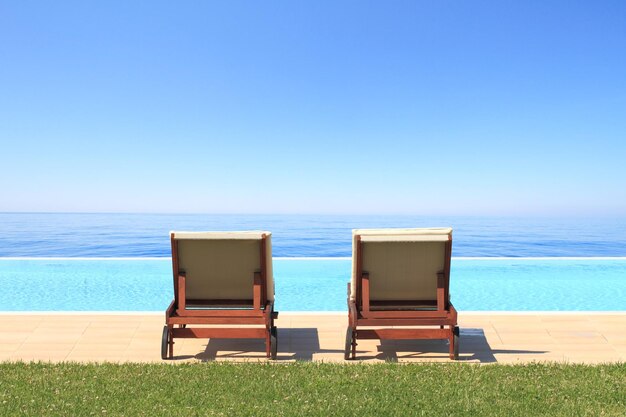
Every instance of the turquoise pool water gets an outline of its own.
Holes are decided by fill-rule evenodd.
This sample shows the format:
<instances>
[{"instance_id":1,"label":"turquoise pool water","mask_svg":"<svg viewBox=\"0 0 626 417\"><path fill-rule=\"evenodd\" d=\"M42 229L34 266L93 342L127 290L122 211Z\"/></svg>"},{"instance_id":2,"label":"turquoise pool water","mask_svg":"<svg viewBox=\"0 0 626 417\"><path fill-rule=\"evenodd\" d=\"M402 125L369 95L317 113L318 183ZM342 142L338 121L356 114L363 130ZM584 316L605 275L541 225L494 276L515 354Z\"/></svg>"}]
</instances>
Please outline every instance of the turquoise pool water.
<instances>
[{"instance_id":1,"label":"turquoise pool water","mask_svg":"<svg viewBox=\"0 0 626 417\"><path fill-rule=\"evenodd\" d=\"M511 311L626 311L626 258L511 258L465 259L455 258L452 262L451 292L453 302L458 310ZM164 311L172 298L171 264L169 258L153 259L25 259L0 258L0 311ZM350 274L350 260L343 258L325 258L289 259L279 258L274 260L277 310L282 311L344 311L346 307L346 287Z\"/></svg>"}]
</instances>

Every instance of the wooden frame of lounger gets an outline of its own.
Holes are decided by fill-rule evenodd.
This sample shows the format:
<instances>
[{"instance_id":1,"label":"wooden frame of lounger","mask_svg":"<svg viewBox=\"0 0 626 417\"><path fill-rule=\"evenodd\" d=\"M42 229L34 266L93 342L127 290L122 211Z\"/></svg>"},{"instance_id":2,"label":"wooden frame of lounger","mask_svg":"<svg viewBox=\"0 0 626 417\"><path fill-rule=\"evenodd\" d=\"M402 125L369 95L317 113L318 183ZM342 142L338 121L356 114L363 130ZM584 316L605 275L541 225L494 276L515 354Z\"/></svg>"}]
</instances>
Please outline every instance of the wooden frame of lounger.
<instances>
[{"instance_id":1,"label":"wooden frame of lounger","mask_svg":"<svg viewBox=\"0 0 626 417\"><path fill-rule=\"evenodd\" d=\"M252 286L252 300L238 299L193 299L194 308L188 308L186 281L187 273L179 268L179 250L178 235L193 236L195 232L171 232L172 259L174 283L174 299L165 312L166 324L163 331L161 354L163 360L173 358L174 338L264 338L267 358L275 359L277 352L277 330L273 323L279 314L273 310L273 282L271 274L271 250L268 246L269 232L219 232L195 233L199 235L224 235L224 240L233 239L241 239L260 240L260 270L250 273L250 286ZM186 327L191 325L259 325L256 327ZM268 277L272 284L268 289ZM250 239L246 234L256 237Z\"/></svg>"},{"instance_id":2,"label":"wooden frame of lounger","mask_svg":"<svg viewBox=\"0 0 626 417\"><path fill-rule=\"evenodd\" d=\"M357 339L449 339L449 359L458 359L459 331L457 324L457 312L450 301L449 290L452 241L452 229L363 229L353 231L353 278L352 283L356 283L356 289L351 289L351 283L348 283L348 306L349 324L346 334L345 359L356 359ZM439 235L437 239L442 240L441 234L447 235L443 244L445 250L443 268L431 278L436 281L436 299L428 300L395 300L375 301L370 298L370 273L363 270L363 235L380 242L410 239L411 231L421 236L420 241L428 242L428 234ZM361 326L392 326L394 328L360 329ZM397 328L401 326L412 326L405 328ZM411 308L417 305L420 309Z\"/></svg>"}]
</instances>

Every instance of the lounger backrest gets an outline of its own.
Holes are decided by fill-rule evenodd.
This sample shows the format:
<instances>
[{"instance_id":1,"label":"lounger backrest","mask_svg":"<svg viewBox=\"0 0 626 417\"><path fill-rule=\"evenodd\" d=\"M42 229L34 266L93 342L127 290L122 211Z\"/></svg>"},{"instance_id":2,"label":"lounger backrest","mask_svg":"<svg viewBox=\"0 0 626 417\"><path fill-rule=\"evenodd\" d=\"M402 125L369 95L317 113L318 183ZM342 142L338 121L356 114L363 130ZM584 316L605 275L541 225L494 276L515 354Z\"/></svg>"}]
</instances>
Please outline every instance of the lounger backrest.
<instances>
[{"instance_id":1,"label":"lounger backrest","mask_svg":"<svg viewBox=\"0 0 626 417\"><path fill-rule=\"evenodd\" d=\"M380 301L401 300L437 300L437 273L444 271L446 263L446 243L451 240L452 228L429 228L427 229L358 229L353 231L353 265L351 289L351 298L356 300L357 276L357 246L360 239L362 251L362 272L369 272L370 294L370 300Z\"/></svg>"},{"instance_id":2,"label":"lounger backrest","mask_svg":"<svg viewBox=\"0 0 626 417\"><path fill-rule=\"evenodd\" d=\"M253 280L255 271L261 271L261 245L265 235L265 253L267 296L270 301L274 299L274 288L272 264L271 239L271 232L256 231L252 232L172 232L172 237L176 241L178 269L186 272L186 296L187 300L226 299L251 300L253 296Z\"/></svg>"}]
</instances>

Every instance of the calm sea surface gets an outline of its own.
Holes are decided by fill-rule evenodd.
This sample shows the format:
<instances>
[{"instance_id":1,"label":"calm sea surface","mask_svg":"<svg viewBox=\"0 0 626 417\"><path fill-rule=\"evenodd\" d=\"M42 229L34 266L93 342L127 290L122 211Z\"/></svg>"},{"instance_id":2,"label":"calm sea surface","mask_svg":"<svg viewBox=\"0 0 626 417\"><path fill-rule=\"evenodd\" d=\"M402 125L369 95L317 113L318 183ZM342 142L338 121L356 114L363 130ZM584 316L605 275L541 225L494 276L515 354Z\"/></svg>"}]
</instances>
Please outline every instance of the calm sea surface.
<instances>
[{"instance_id":1,"label":"calm sea surface","mask_svg":"<svg viewBox=\"0 0 626 417\"><path fill-rule=\"evenodd\" d=\"M450 226L454 228L453 257L547 257L626 256L626 217L600 218L524 218L502 217L458 217L310 215L208 215L102 214L48 214L0 213L0 257L161 257L170 255L169 230L205 231L214 230L267 230L273 232L273 253L275 257L347 257L351 255L351 229L381 227L427 227Z\"/></svg>"},{"instance_id":2,"label":"calm sea surface","mask_svg":"<svg viewBox=\"0 0 626 417\"><path fill-rule=\"evenodd\" d=\"M459 310L606 311L626 311L626 221L622 219L572 219L378 216L178 215L105 214L0 214L0 311L83 311L118 310L163 311L172 298L169 230L240 230L261 229L273 232L273 245L274 259L277 308L283 311L345 311L346 284L350 278L350 260L341 258L351 256L351 229L377 227L419 227L450 226L454 228L454 236L451 289L453 301ZM486 257L490 259L460 259L460 257ZM301 257L307 259L283 259Z\"/></svg>"}]
</instances>

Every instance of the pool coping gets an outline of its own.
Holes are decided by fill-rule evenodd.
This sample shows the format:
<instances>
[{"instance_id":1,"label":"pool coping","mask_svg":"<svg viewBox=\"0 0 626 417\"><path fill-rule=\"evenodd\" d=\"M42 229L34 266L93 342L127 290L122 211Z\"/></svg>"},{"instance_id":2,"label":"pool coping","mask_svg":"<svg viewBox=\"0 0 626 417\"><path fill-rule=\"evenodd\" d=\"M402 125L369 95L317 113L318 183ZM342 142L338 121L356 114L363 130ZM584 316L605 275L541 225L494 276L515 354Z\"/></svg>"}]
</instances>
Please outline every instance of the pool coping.
<instances>
[{"instance_id":1,"label":"pool coping","mask_svg":"<svg viewBox=\"0 0 626 417\"><path fill-rule=\"evenodd\" d=\"M0 261L75 261L166 261L171 261L171 257L77 257L41 257L37 256L15 257L0 257ZM626 256L549 256L545 257L537 256L522 257L502 256L452 256L452 260L549 260L621 260L626 261ZM289 261L310 261L327 260L348 261L352 259L351 257L273 257L272 260Z\"/></svg>"}]
</instances>

